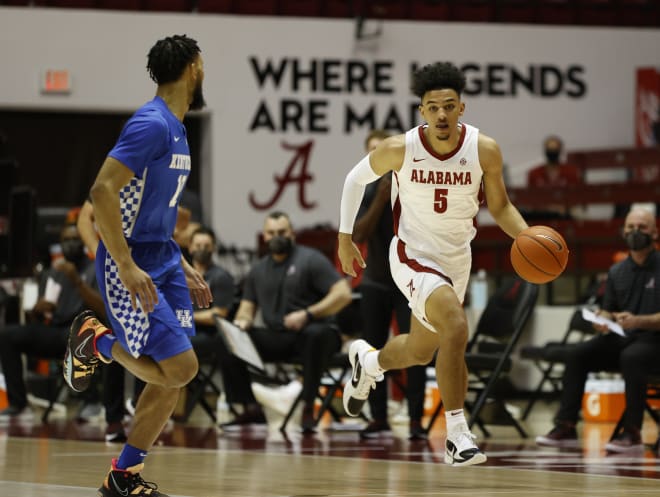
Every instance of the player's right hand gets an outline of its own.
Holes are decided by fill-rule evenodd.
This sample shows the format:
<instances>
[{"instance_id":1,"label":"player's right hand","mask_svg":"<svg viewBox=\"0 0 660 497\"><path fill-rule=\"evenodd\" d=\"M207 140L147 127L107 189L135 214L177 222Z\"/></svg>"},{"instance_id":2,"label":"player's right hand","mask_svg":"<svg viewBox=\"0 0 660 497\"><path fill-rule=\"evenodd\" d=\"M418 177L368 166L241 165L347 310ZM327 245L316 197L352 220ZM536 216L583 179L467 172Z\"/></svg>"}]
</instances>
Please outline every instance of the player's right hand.
<instances>
[{"instance_id":1,"label":"player's right hand","mask_svg":"<svg viewBox=\"0 0 660 497\"><path fill-rule=\"evenodd\" d=\"M153 311L158 302L158 297L155 285L149 275L141 269L134 263L119 267L119 277L125 287L129 292L133 309L138 310L138 301L144 312L149 313Z\"/></svg>"},{"instance_id":2,"label":"player's right hand","mask_svg":"<svg viewBox=\"0 0 660 497\"><path fill-rule=\"evenodd\" d=\"M360 268L365 268L366 264L358 248L352 240L352 235L344 233L338 233L338 255L342 269L345 273L356 278L357 275L355 270L354 263L356 260Z\"/></svg>"}]
</instances>

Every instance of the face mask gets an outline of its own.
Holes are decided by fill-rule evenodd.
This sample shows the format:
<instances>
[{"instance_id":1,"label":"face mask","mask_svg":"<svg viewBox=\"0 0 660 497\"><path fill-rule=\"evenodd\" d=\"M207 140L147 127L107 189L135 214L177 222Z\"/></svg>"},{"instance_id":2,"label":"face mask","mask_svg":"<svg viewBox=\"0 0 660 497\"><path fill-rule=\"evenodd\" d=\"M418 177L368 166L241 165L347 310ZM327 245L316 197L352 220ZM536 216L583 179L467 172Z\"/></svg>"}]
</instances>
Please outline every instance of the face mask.
<instances>
[{"instance_id":1,"label":"face mask","mask_svg":"<svg viewBox=\"0 0 660 497\"><path fill-rule=\"evenodd\" d=\"M62 254L67 261L77 264L85 255L84 250L84 246L81 240L73 239L69 239L67 240L61 241L60 246L61 244Z\"/></svg>"},{"instance_id":2,"label":"face mask","mask_svg":"<svg viewBox=\"0 0 660 497\"><path fill-rule=\"evenodd\" d=\"M547 149L546 151L545 149L545 155L548 163L558 163L559 161L560 152L557 150L553 150Z\"/></svg>"},{"instance_id":3,"label":"face mask","mask_svg":"<svg viewBox=\"0 0 660 497\"><path fill-rule=\"evenodd\" d=\"M268 248L271 254L275 254L280 255L289 254L293 247L293 242L291 238L282 236L274 236L268 243Z\"/></svg>"},{"instance_id":4,"label":"face mask","mask_svg":"<svg viewBox=\"0 0 660 497\"><path fill-rule=\"evenodd\" d=\"M191 252L191 256L192 260L202 265L208 266L211 262L212 258L212 252L208 250L198 250Z\"/></svg>"},{"instance_id":5,"label":"face mask","mask_svg":"<svg viewBox=\"0 0 660 497\"><path fill-rule=\"evenodd\" d=\"M652 238L650 234L642 232L638 230L634 230L624 235L624 239L626 243L631 250L643 250L649 247L652 243Z\"/></svg>"}]
</instances>

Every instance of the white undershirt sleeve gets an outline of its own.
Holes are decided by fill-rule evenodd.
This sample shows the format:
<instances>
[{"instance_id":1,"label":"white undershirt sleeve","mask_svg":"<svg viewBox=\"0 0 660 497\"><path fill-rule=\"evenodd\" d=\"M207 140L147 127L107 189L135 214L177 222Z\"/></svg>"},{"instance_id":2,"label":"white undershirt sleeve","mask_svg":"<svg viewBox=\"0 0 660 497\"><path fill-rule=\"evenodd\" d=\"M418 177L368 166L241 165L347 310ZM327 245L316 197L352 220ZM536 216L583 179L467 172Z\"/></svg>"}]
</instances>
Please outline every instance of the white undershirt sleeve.
<instances>
[{"instance_id":1,"label":"white undershirt sleeve","mask_svg":"<svg viewBox=\"0 0 660 497\"><path fill-rule=\"evenodd\" d=\"M367 155L350 171L346 177L341 198L340 211L340 219L339 232L343 233L352 234L355 221L358 212L363 198L366 185L379 179L380 176L375 173L371 167L370 162L369 155Z\"/></svg>"}]
</instances>

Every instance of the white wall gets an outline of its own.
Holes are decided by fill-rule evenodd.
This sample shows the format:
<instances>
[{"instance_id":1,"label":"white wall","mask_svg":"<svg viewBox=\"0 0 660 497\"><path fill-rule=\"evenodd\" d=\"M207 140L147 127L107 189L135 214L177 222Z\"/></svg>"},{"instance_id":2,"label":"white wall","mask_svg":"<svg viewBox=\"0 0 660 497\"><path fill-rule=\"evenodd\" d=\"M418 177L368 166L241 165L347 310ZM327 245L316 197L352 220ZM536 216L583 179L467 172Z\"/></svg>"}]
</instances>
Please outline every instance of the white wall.
<instances>
[{"instance_id":1,"label":"white wall","mask_svg":"<svg viewBox=\"0 0 660 497\"><path fill-rule=\"evenodd\" d=\"M465 120L497 139L511 168L512 184L524 184L524 170L540 158L541 141L546 134L557 133L565 138L568 149L633 145L633 113L635 68L659 65L660 30L639 30L397 22L385 22L379 39L355 42L353 21L219 16L190 14L153 14L0 7L0 108L10 108L129 111L153 96L154 88L145 71L146 53L158 37L184 32L199 40L205 60L205 91L211 123L211 145L205 150L202 176L205 207L223 240L251 245L266 213L249 205L251 193L258 204L267 202L276 190L275 176L282 176L294 155L281 144L298 146L313 140L307 164L310 181L286 187L274 208L289 211L298 227L325 221L337 225L339 195L345 172L363 156L362 143L368 127L356 127L348 134L342 128L347 106L360 111L373 104L377 117L375 125L382 126L385 115L392 107L409 127L408 108L416 102L408 90L410 64L449 60L458 64L477 63L482 77L490 65L494 76L504 78L492 87L505 93L509 77L506 69L492 67L500 63L522 72L548 64L564 75L574 66L587 92L575 99L563 92L553 97L540 97L538 84L531 92L524 90L516 94L464 96L467 105ZM285 74L280 88L268 83L260 89L250 63L251 56L278 64L286 57L307 66L312 59L339 61L334 69L339 75L348 60L384 64L379 83L388 93L345 91L345 78L340 75L330 83L344 87L341 92L315 90L305 83L296 92ZM304 106L317 99L322 117L315 122L328 130L318 133L306 126L300 131L249 130L257 109L262 100L273 115L285 98ZM69 69L73 75L73 92L66 96L43 96L38 91L38 74L46 68ZM565 81L564 89L576 90L579 86ZM297 162L295 172L300 173L303 162ZM475 85L474 73L470 73L470 86ZM304 209L303 201L314 207Z\"/></svg>"}]
</instances>

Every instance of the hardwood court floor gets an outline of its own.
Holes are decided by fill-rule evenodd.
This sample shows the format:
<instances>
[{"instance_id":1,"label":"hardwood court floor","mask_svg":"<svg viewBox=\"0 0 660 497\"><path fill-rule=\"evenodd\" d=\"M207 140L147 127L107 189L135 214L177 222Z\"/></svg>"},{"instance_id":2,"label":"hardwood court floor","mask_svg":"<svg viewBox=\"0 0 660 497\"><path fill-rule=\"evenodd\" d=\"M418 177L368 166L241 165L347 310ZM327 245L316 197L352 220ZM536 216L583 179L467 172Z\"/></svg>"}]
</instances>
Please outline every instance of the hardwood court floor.
<instances>
[{"instance_id":1,"label":"hardwood court floor","mask_svg":"<svg viewBox=\"0 0 660 497\"><path fill-rule=\"evenodd\" d=\"M660 496L660 461L650 449L639 455L627 457L607 457L602 448L613 426L592 424L584 427L581 449L567 451L537 448L532 439L520 439L511 428L495 428L493 438L478 440L490 459L483 466L452 468L443 464L444 433L440 427L433 431L429 442L411 442L407 440L405 427L395 430L395 437L385 440L361 442L355 432L322 430L315 436L303 437L292 427L285 437L273 426L271 430L234 435L222 434L200 417L197 423L169 425L148 457L143 477L158 483L161 490L172 496L197 497L411 497L443 496L507 497ZM0 497L71 497L94 496L108 468L110 458L116 456L121 446L103 443L104 426L100 424L80 424L64 419L56 419L50 424L15 422L0 427ZM546 430L548 421L532 421L526 425L531 434ZM645 441L655 441L656 427L646 422ZM532 429L535 424L541 424L543 429Z\"/></svg>"}]
</instances>

